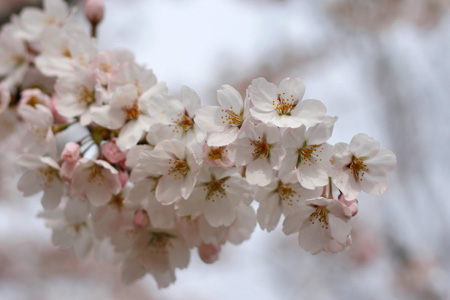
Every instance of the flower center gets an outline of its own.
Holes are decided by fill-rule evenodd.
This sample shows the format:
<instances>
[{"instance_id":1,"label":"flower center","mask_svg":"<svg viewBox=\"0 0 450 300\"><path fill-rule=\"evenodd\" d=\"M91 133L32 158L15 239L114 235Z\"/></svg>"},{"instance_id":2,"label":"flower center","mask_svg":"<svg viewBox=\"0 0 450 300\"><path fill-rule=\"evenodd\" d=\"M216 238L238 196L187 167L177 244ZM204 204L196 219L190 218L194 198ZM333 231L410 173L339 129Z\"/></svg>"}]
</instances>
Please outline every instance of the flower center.
<instances>
[{"instance_id":1,"label":"flower center","mask_svg":"<svg viewBox=\"0 0 450 300\"><path fill-rule=\"evenodd\" d=\"M103 169L102 167L96 164L93 165L95 166L92 166L88 175L87 178L88 183L95 182L97 182L100 187L104 178Z\"/></svg>"},{"instance_id":2,"label":"flower center","mask_svg":"<svg viewBox=\"0 0 450 300\"><path fill-rule=\"evenodd\" d=\"M329 211L328 210L325 206L317 206L316 210L310 215L309 219L312 224L315 224L315 221L319 221L317 222L322 223L322 228L328 229L328 225L329 225L327 216L328 216Z\"/></svg>"},{"instance_id":3,"label":"flower center","mask_svg":"<svg viewBox=\"0 0 450 300\"><path fill-rule=\"evenodd\" d=\"M322 160L323 159L319 158L319 153L323 152L323 148L321 144L317 145L318 144L311 145L307 145L307 144L306 140L302 148L298 149L298 153L297 168L301 162L305 165L308 164L310 167L312 162L317 162Z\"/></svg>"},{"instance_id":4,"label":"flower center","mask_svg":"<svg viewBox=\"0 0 450 300\"><path fill-rule=\"evenodd\" d=\"M177 125L173 131L178 133L178 127L179 126L181 127L184 132L185 132L193 128L194 124L194 120L190 117L188 115L186 111L185 110L184 114L181 113L177 115L180 116L175 122Z\"/></svg>"},{"instance_id":5,"label":"flower center","mask_svg":"<svg viewBox=\"0 0 450 300\"><path fill-rule=\"evenodd\" d=\"M44 182L45 187L50 187L53 182L58 175L58 170L55 169L50 167L46 167L48 168L40 168L38 169L39 173L39 176L41 176L45 178L45 184Z\"/></svg>"},{"instance_id":6,"label":"flower center","mask_svg":"<svg viewBox=\"0 0 450 300\"><path fill-rule=\"evenodd\" d=\"M226 109L222 109L222 113L223 112L227 114L225 116L221 116L222 122L224 124L231 126L239 127L240 128L243 122L243 118L242 115L239 115L232 111L233 107L230 107L230 110Z\"/></svg>"},{"instance_id":7,"label":"flower center","mask_svg":"<svg viewBox=\"0 0 450 300\"><path fill-rule=\"evenodd\" d=\"M89 104L95 102L94 94L92 93L91 95L91 93L86 85L81 85L78 87L78 91L79 97L77 102L80 104L84 103Z\"/></svg>"},{"instance_id":8,"label":"flower center","mask_svg":"<svg viewBox=\"0 0 450 300\"><path fill-rule=\"evenodd\" d=\"M215 199L219 197L223 199L226 194L226 192L225 187L229 187L229 185L225 185L225 181L229 178L227 177L219 180L214 179L214 177L212 181L205 183L205 185L204 190L208 192L207 193L206 200L210 200L215 203Z\"/></svg>"},{"instance_id":9,"label":"flower center","mask_svg":"<svg viewBox=\"0 0 450 300\"><path fill-rule=\"evenodd\" d=\"M185 160L169 159L169 165L173 165L172 166L168 171L168 175L173 174L175 180L181 179L183 177L188 173L189 169L189 167L186 161Z\"/></svg>"},{"instance_id":10,"label":"flower center","mask_svg":"<svg viewBox=\"0 0 450 300\"><path fill-rule=\"evenodd\" d=\"M276 190L279 196L279 205L281 205L282 201L286 201L287 205L292 206L293 206L294 202L299 202L301 195L297 195L297 192L291 188L288 184L284 184L280 181L277 189Z\"/></svg>"},{"instance_id":11,"label":"flower center","mask_svg":"<svg viewBox=\"0 0 450 300\"><path fill-rule=\"evenodd\" d=\"M120 210L123 207L124 197L120 194L116 195L113 195L109 203L112 206Z\"/></svg>"},{"instance_id":12,"label":"flower center","mask_svg":"<svg viewBox=\"0 0 450 300\"><path fill-rule=\"evenodd\" d=\"M216 147L218 148L213 147L208 154L208 158L215 161L216 160L221 160L226 157L224 157L224 152L228 152L227 148L223 146L221 147Z\"/></svg>"},{"instance_id":13,"label":"flower center","mask_svg":"<svg viewBox=\"0 0 450 300\"><path fill-rule=\"evenodd\" d=\"M139 109L138 101L136 99L133 104L130 106L128 106L122 107L122 111L123 111L125 115L126 121L133 120L137 120L139 116L142 112L143 111Z\"/></svg>"},{"instance_id":14,"label":"flower center","mask_svg":"<svg viewBox=\"0 0 450 300\"><path fill-rule=\"evenodd\" d=\"M275 107L276 112L280 115L286 115L290 116L290 112L294 109L298 101L295 100L293 95L290 95L290 97L286 96L284 92L283 94L279 94L278 93L276 102L274 99L273 104Z\"/></svg>"},{"instance_id":15,"label":"flower center","mask_svg":"<svg viewBox=\"0 0 450 300\"><path fill-rule=\"evenodd\" d=\"M369 168L367 168L367 165L363 163L363 160L354 156L352 156L352 161L348 166L350 169L350 173L353 174L354 177L356 181L362 181L363 179L364 174L369 171Z\"/></svg>"},{"instance_id":16,"label":"flower center","mask_svg":"<svg viewBox=\"0 0 450 300\"><path fill-rule=\"evenodd\" d=\"M265 157L268 158L270 155L270 149L271 147L267 142L265 138L261 139L261 137L258 137L258 140L254 140L249 144L252 146L254 146L253 155L253 159L261 158L261 159Z\"/></svg>"},{"instance_id":17,"label":"flower center","mask_svg":"<svg viewBox=\"0 0 450 300\"><path fill-rule=\"evenodd\" d=\"M150 241L149 240L150 251L155 252L167 254L168 252L168 248L174 248L173 243L172 245L171 238L175 236L173 236L169 234L160 232L153 232Z\"/></svg>"}]
</instances>

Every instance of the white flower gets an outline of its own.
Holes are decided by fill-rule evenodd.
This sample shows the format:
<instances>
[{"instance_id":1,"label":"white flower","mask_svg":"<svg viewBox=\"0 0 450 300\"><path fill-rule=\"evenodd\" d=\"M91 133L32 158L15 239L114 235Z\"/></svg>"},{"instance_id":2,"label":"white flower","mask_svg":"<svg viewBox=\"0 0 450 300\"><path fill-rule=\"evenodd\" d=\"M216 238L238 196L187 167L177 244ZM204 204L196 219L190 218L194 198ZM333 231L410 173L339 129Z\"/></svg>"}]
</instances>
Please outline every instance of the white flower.
<instances>
[{"instance_id":1,"label":"white flower","mask_svg":"<svg viewBox=\"0 0 450 300\"><path fill-rule=\"evenodd\" d=\"M88 70L83 68L77 68L76 66L69 76L59 77L55 85L55 90L59 97L59 101L56 105L57 112L65 117L70 118L81 116L80 121L81 125L87 125L92 122L92 117L90 107L93 105L99 105L100 96L99 91L100 87L96 80Z\"/></svg>"},{"instance_id":2,"label":"white flower","mask_svg":"<svg viewBox=\"0 0 450 300\"><path fill-rule=\"evenodd\" d=\"M147 69L137 64L133 61L130 61L131 59L130 55L125 53L121 53L120 57L115 58L119 61L120 65L117 71L111 74L110 82L109 83L108 88L112 93L121 86L129 84L133 84L137 89L139 96L143 94L151 88L157 84L157 79L152 70L151 69ZM108 68L109 64L108 64L104 67Z\"/></svg>"},{"instance_id":3,"label":"white flower","mask_svg":"<svg viewBox=\"0 0 450 300\"><path fill-rule=\"evenodd\" d=\"M151 141L153 135L157 135L162 140L166 140L175 139L181 141L188 146L195 144L202 145L206 137L206 132L199 127L194 120L197 111L200 107L200 99L194 90L186 86L182 86L181 89L180 105L174 105L170 108L172 117L168 124L156 124L152 126L148 134L148 140Z\"/></svg>"},{"instance_id":4,"label":"white flower","mask_svg":"<svg viewBox=\"0 0 450 300\"><path fill-rule=\"evenodd\" d=\"M127 50L117 49L116 50L102 51L97 54L90 64L89 69L101 83L101 84L106 85L110 84L112 78L121 70L125 70L126 67L125 64L134 62L134 57L133 53ZM124 85L127 83L133 83L133 80L128 80L119 85ZM117 88L117 86L112 86L113 89ZM156 78L153 84L156 84ZM115 85L119 84L117 81Z\"/></svg>"},{"instance_id":5,"label":"white flower","mask_svg":"<svg viewBox=\"0 0 450 300\"><path fill-rule=\"evenodd\" d=\"M313 189L319 186L323 186L327 184L331 166L329 161L332 154L332 146L325 142L331 137L334 124L337 118L328 118L327 121L319 124L306 130L305 125L298 128L288 128L283 135L283 145L286 151L286 155L280 168L280 177L283 177L295 169L297 178L304 188Z\"/></svg>"},{"instance_id":6,"label":"white flower","mask_svg":"<svg viewBox=\"0 0 450 300\"><path fill-rule=\"evenodd\" d=\"M41 191L44 191L41 201L43 207L47 210L54 210L59 204L64 192L64 183L59 175L60 168L57 162L50 158L31 154L24 154L17 159L17 164L27 169L20 179L17 186L18 190L22 192L26 197L37 193Z\"/></svg>"},{"instance_id":7,"label":"white flower","mask_svg":"<svg viewBox=\"0 0 450 300\"><path fill-rule=\"evenodd\" d=\"M37 67L44 75L60 77L70 75L76 67L88 68L91 61L95 56L97 52L96 43L81 26L73 22L68 22L62 27L47 27L42 34L41 40L42 52L35 58L35 63Z\"/></svg>"},{"instance_id":8,"label":"white flower","mask_svg":"<svg viewBox=\"0 0 450 300\"><path fill-rule=\"evenodd\" d=\"M67 20L69 12L68 6L64 1L60 0L44 0L43 5L44 9L35 8L27 7L21 12L19 21L21 27L23 31L22 34L25 38L29 40L34 41L38 40L43 31L46 27L53 26L55 27L60 26Z\"/></svg>"},{"instance_id":9,"label":"white flower","mask_svg":"<svg viewBox=\"0 0 450 300\"><path fill-rule=\"evenodd\" d=\"M156 199L164 205L169 205L174 203L182 198L187 199L191 193L197 180L197 176L200 170L199 164L191 151L181 142L174 140L163 141L156 145L152 151L141 150L138 167L160 176L155 192Z\"/></svg>"},{"instance_id":10,"label":"white flower","mask_svg":"<svg viewBox=\"0 0 450 300\"><path fill-rule=\"evenodd\" d=\"M309 126L313 126L321 122L326 112L326 107L318 100L302 100L305 91L305 87L302 81L297 78L287 78L282 81L278 87L272 83L267 82L264 78L258 78L253 80L248 89L251 102L254 106L250 108L250 114L255 118L265 123L281 127L287 127L296 128L302 125Z\"/></svg>"},{"instance_id":11,"label":"white flower","mask_svg":"<svg viewBox=\"0 0 450 300\"><path fill-rule=\"evenodd\" d=\"M129 283L141 277L147 272L152 274L157 283L159 288L167 287L175 281L175 268L183 269L188 265L190 257L189 249L181 236L176 231L163 231L156 229L149 229L147 230L141 230L135 233L135 236L132 241L131 248L128 252L122 265L122 277L124 281Z\"/></svg>"},{"instance_id":12,"label":"white flower","mask_svg":"<svg viewBox=\"0 0 450 300\"><path fill-rule=\"evenodd\" d=\"M155 103L161 101L163 96L167 90L166 86L162 82L147 90L143 95L139 96L139 92L135 85L128 84L117 89L114 93L113 98L110 104L100 107L91 107L92 119L98 124L109 129L117 129L121 128L117 142L117 144L121 150L126 150L137 144L142 137L144 133L148 131L151 125L160 120L167 110L160 107L172 104L165 103L160 105ZM160 109L154 107L159 105Z\"/></svg>"},{"instance_id":13,"label":"white flower","mask_svg":"<svg viewBox=\"0 0 450 300\"><path fill-rule=\"evenodd\" d=\"M118 171L105 161L101 160L96 160L80 159L76 166L73 174L71 187L73 194L82 197L86 196L91 203L95 206L99 206L104 205L109 202L113 194L117 194L121 189L121 184L118 175Z\"/></svg>"},{"instance_id":14,"label":"white flower","mask_svg":"<svg viewBox=\"0 0 450 300\"><path fill-rule=\"evenodd\" d=\"M213 227L228 226L232 224L236 218L236 210L238 205L242 202L249 205L253 199L251 189L235 170L225 170L221 168L217 168L204 165L198 177L198 182L192 193L188 199L178 202L177 206L177 213L181 216L189 216L194 219L204 213L205 220Z\"/></svg>"},{"instance_id":15,"label":"white flower","mask_svg":"<svg viewBox=\"0 0 450 300\"><path fill-rule=\"evenodd\" d=\"M388 150L381 148L379 142L365 134L360 133L354 136L349 145L344 143L338 143L334 146L333 155L331 159L332 165L336 173L333 177L333 182L342 192L346 200L352 200L356 198L361 190L371 194L380 195L388 188L388 173L392 171L395 167L397 162L395 154Z\"/></svg>"},{"instance_id":16,"label":"white flower","mask_svg":"<svg viewBox=\"0 0 450 300\"><path fill-rule=\"evenodd\" d=\"M321 194L322 189L318 188L313 190L306 189L297 182L291 182L287 180L278 180L278 182L271 182L268 186L259 188L256 194L256 199L260 204L257 211L257 220L262 230L266 229L269 232L275 229L279 221L282 214L286 214L291 211L294 207L298 206L302 201L317 197Z\"/></svg>"},{"instance_id":17,"label":"white flower","mask_svg":"<svg viewBox=\"0 0 450 300\"><path fill-rule=\"evenodd\" d=\"M11 89L17 85L21 84L29 68L29 57L24 40L20 38L19 33L18 35L19 30L15 24L8 24L1 29L0 36L0 77L7 76L2 82Z\"/></svg>"},{"instance_id":18,"label":"white flower","mask_svg":"<svg viewBox=\"0 0 450 300\"><path fill-rule=\"evenodd\" d=\"M331 246L330 242L334 240L338 243L342 244L346 243L351 231L351 226L348 222L351 217L351 212L346 206L337 200L320 197L304 201L287 215L283 223L283 232L288 235L298 232L298 240L301 247L312 254L316 254L323 250L327 250Z\"/></svg>"},{"instance_id":19,"label":"white flower","mask_svg":"<svg viewBox=\"0 0 450 300\"><path fill-rule=\"evenodd\" d=\"M230 159L238 165L246 165L245 175L248 182L253 185L264 186L268 185L274 178L273 169L278 170L285 155L285 151L281 145L281 136L278 128L261 123L255 125L247 120L243 126L246 136L239 138L233 143L228 146L228 154Z\"/></svg>"},{"instance_id":20,"label":"white flower","mask_svg":"<svg viewBox=\"0 0 450 300\"><path fill-rule=\"evenodd\" d=\"M199 127L208 132L207 142L209 146L222 146L227 145L235 141L240 131L245 118L245 114L244 103L241 96L237 90L228 85L223 85L217 92L218 101L220 106L209 106L203 107L197 110L195 120Z\"/></svg>"},{"instance_id":21,"label":"white flower","mask_svg":"<svg viewBox=\"0 0 450 300\"><path fill-rule=\"evenodd\" d=\"M34 107L30 105L25 105L21 107L21 115L25 122L28 128L27 137L24 141L24 149L26 152L30 152L42 155L47 154L56 159L56 141L53 133L52 128L54 122L53 115L50 109L40 104L36 104Z\"/></svg>"},{"instance_id":22,"label":"white flower","mask_svg":"<svg viewBox=\"0 0 450 300\"><path fill-rule=\"evenodd\" d=\"M50 212L46 211L38 215L46 220L46 225L52 229L52 242L62 248L69 248L73 247L75 254L78 258L82 258L86 256L92 248L94 240L94 237L91 228L91 224L88 219L89 209L90 209L89 202L85 199L73 198L68 200L64 211L58 210Z\"/></svg>"}]
</instances>

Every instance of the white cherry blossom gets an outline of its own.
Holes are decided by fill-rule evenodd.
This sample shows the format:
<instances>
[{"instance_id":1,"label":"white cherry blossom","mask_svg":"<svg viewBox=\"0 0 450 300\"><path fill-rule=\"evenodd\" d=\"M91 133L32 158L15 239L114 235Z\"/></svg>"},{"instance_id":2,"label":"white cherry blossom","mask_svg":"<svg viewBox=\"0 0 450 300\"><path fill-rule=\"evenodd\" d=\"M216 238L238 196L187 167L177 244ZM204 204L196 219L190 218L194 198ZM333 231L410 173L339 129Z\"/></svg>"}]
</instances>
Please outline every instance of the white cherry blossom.
<instances>
[{"instance_id":1,"label":"white cherry blossom","mask_svg":"<svg viewBox=\"0 0 450 300\"><path fill-rule=\"evenodd\" d=\"M229 85L223 85L217 92L218 101L220 106L206 106L197 110L195 121L203 130L208 132L207 142L209 146L225 146L235 141L241 131L241 127L246 117L247 112L246 105L238 91Z\"/></svg>"},{"instance_id":2,"label":"white cherry blossom","mask_svg":"<svg viewBox=\"0 0 450 300\"><path fill-rule=\"evenodd\" d=\"M395 154L387 149L381 148L379 142L363 133L361 133L354 136L349 145L344 143L338 143L334 146L333 153L331 160L335 175L333 175L333 182L342 192L346 200L352 200L356 198L361 190L371 194L380 195L388 188L388 175L395 167L397 162Z\"/></svg>"},{"instance_id":3,"label":"white cherry blossom","mask_svg":"<svg viewBox=\"0 0 450 300\"><path fill-rule=\"evenodd\" d=\"M195 218L203 213L205 219L212 227L227 226L231 225L236 218L236 210L238 205L242 202L249 205L253 199L252 190L235 170L226 170L205 165L202 169L198 177L197 184L189 198L187 200L181 201L177 204L177 213L181 216L189 216Z\"/></svg>"},{"instance_id":4,"label":"white cherry blossom","mask_svg":"<svg viewBox=\"0 0 450 300\"><path fill-rule=\"evenodd\" d=\"M64 191L64 183L59 175L60 168L57 162L48 157L44 157L32 154L24 154L17 159L17 164L27 169L20 179L17 186L18 190L22 192L26 197L33 195L41 191L44 191L41 201L43 207L47 210L53 210L60 204Z\"/></svg>"},{"instance_id":5,"label":"white cherry blossom","mask_svg":"<svg viewBox=\"0 0 450 300\"><path fill-rule=\"evenodd\" d=\"M351 231L351 226L348 221L351 219L351 212L346 206L337 200L320 197L304 201L287 215L283 223L283 232L288 235L298 232L298 240L301 247L306 251L316 254L323 250L327 250L331 246L330 242L334 240L341 245L346 243Z\"/></svg>"},{"instance_id":6,"label":"white cherry blossom","mask_svg":"<svg viewBox=\"0 0 450 300\"><path fill-rule=\"evenodd\" d=\"M278 128L261 123L255 125L247 120L243 126L245 132L245 136L240 137L233 143L228 146L228 154L231 161L240 166L246 166L245 176L248 182L253 185L264 186L268 185L274 179L274 170L278 170L285 155L285 151L281 144L281 136Z\"/></svg>"},{"instance_id":7,"label":"white cherry blossom","mask_svg":"<svg viewBox=\"0 0 450 300\"><path fill-rule=\"evenodd\" d=\"M331 166L330 162L330 158L332 154L332 146L325 142L331 137L334 124L338 118L329 118L324 122L309 128L307 131L304 125L298 128L288 128L283 135L283 146L286 151L286 155L280 168L280 178L295 170L298 180L305 188L312 189L319 186L323 186L327 184Z\"/></svg>"},{"instance_id":8,"label":"white cherry blossom","mask_svg":"<svg viewBox=\"0 0 450 300\"><path fill-rule=\"evenodd\" d=\"M104 205L110 201L112 195L119 193L121 186L118 175L118 171L105 161L101 160L91 160L83 158L78 161L73 174L71 187L72 189L72 193L80 197L86 197L95 206L99 206Z\"/></svg>"},{"instance_id":9,"label":"white cherry blossom","mask_svg":"<svg viewBox=\"0 0 450 300\"><path fill-rule=\"evenodd\" d=\"M268 82L263 78L258 78L253 80L248 89L251 102L254 106L250 108L250 114L255 118L265 123L281 127L287 127L296 128L302 125L309 126L313 126L321 122L326 112L326 107L318 100L302 100L305 91L305 87L302 81L297 78L286 78L281 82L279 87L272 83Z\"/></svg>"}]
</instances>

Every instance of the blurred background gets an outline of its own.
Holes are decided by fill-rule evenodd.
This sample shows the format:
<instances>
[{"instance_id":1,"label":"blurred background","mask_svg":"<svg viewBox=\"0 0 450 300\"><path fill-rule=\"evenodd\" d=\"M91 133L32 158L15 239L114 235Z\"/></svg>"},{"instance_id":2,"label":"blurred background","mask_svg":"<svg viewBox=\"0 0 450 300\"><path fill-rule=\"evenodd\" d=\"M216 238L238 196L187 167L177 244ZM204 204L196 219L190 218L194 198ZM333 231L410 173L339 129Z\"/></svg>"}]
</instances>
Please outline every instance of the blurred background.
<instances>
[{"instance_id":1,"label":"blurred background","mask_svg":"<svg viewBox=\"0 0 450 300\"><path fill-rule=\"evenodd\" d=\"M189 268L177 272L177 282L167 289L159 291L151 276L129 286L121 284L118 266L95 261L94 252L87 260L77 260L71 250L59 250L51 243L49 230L37 216L41 206L36 198L24 198L14 189L18 178L12 161L15 155L4 150L18 142L17 137L6 138L0 148L0 299L288 299L450 299L450 201L445 193L450 181L450 21L449 0L165 0L107 0L106 15L98 30L99 49L127 48L135 53L137 61L153 69L159 80L167 82L171 93L178 96L180 85L188 85L199 93L204 105L216 103L216 90L223 84L231 84L244 94L252 79L262 76L277 84L287 76L301 77L307 87L305 98L319 99L327 106L329 115L338 116L331 143L350 142L353 135L363 132L380 141L382 146L396 152L399 166L390 177L391 187L380 198L362 193L359 198L359 213L353 220L353 244L350 250L335 255L323 253L314 256L304 252L297 243L296 236L285 237L279 229L269 234L256 228L252 238L239 246L224 246L218 263L204 265L193 251ZM6 22L25 5L41 5L39 0L0 0L0 21ZM80 8L76 18L88 27ZM79 1L69 1L73 5L80 5ZM3 118L1 126L9 122Z\"/></svg>"}]
</instances>

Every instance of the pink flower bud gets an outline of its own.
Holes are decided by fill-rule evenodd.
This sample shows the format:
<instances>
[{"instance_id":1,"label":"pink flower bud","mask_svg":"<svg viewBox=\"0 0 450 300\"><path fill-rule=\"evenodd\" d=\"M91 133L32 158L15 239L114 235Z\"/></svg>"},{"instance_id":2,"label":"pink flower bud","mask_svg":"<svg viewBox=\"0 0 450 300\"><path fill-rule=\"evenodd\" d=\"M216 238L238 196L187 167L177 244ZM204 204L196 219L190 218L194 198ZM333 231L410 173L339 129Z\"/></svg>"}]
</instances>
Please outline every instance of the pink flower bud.
<instances>
[{"instance_id":1,"label":"pink flower bud","mask_svg":"<svg viewBox=\"0 0 450 300\"><path fill-rule=\"evenodd\" d=\"M84 12L88 20L93 24L97 24L103 19L105 7L105 3L104 0L86 0L84 6Z\"/></svg>"},{"instance_id":2,"label":"pink flower bud","mask_svg":"<svg viewBox=\"0 0 450 300\"><path fill-rule=\"evenodd\" d=\"M219 245L208 244L202 243L198 248L198 252L200 257L202 261L208 264L214 263L219 258L219 254L221 250L221 246Z\"/></svg>"},{"instance_id":3,"label":"pink flower bud","mask_svg":"<svg viewBox=\"0 0 450 300\"><path fill-rule=\"evenodd\" d=\"M122 188L123 187L127 184L129 177L129 175L127 171L125 170L119 170L118 177L119 175L119 180L121 184Z\"/></svg>"},{"instance_id":4,"label":"pink flower bud","mask_svg":"<svg viewBox=\"0 0 450 300\"><path fill-rule=\"evenodd\" d=\"M102 145L102 153L105 158L111 163L117 163L122 161L126 159L127 152L126 151L124 152L120 150L116 143L116 139L111 139L113 140L109 141Z\"/></svg>"},{"instance_id":5,"label":"pink flower bud","mask_svg":"<svg viewBox=\"0 0 450 300\"><path fill-rule=\"evenodd\" d=\"M355 216L357 213L359 208L358 204L358 200L357 199L351 200L347 200L345 199L343 194L340 194L338 198L338 202L339 201L345 205L349 208L352 214L352 216Z\"/></svg>"},{"instance_id":6,"label":"pink flower bud","mask_svg":"<svg viewBox=\"0 0 450 300\"><path fill-rule=\"evenodd\" d=\"M144 210L137 210L134 215L134 227L137 228L143 228L147 226L149 222L149 217L146 211Z\"/></svg>"},{"instance_id":7,"label":"pink flower bud","mask_svg":"<svg viewBox=\"0 0 450 300\"><path fill-rule=\"evenodd\" d=\"M80 157L80 145L76 143L72 142L70 142L66 144L64 149L61 155L61 159L62 159L66 162L72 163L76 163Z\"/></svg>"}]
</instances>

